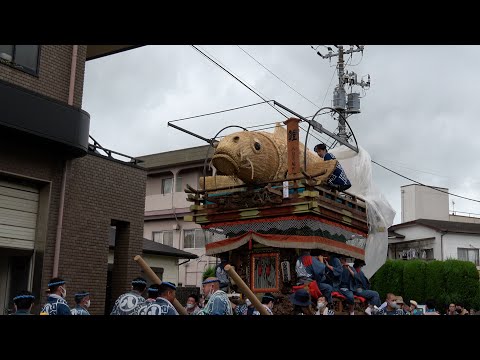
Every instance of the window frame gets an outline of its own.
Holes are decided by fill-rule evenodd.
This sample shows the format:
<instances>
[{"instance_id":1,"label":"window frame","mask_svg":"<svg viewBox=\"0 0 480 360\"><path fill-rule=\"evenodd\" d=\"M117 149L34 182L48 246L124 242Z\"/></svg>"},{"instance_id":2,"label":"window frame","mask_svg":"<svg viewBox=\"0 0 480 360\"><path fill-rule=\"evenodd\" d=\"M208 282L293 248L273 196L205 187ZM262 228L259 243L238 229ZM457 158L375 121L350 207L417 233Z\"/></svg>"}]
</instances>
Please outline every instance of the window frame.
<instances>
[{"instance_id":1,"label":"window frame","mask_svg":"<svg viewBox=\"0 0 480 360\"><path fill-rule=\"evenodd\" d=\"M172 177L164 177L166 178L162 178L161 183L161 193L162 195L166 195L173 194L174 186L174 178ZM166 180L171 180L171 191L169 192L165 192L165 187L164 185Z\"/></svg>"},{"instance_id":2,"label":"window frame","mask_svg":"<svg viewBox=\"0 0 480 360\"><path fill-rule=\"evenodd\" d=\"M37 55L36 70L33 70L29 68L23 66L15 62L16 47L19 45L11 45L13 46L12 55L12 61L9 61L4 59L0 59L0 64L2 64L23 72L36 77L39 77L39 70L41 51L41 45L31 45L37 47Z\"/></svg>"},{"instance_id":3,"label":"window frame","mask_svg":"<svg viewBox=\"0 0 480 360\"><path fill-rule=\"evenodd\" d=\"M175 191L176 193L180 193L183 192L182 187L181 189L182 185L182 176L178 176L178 174L175 180ZM180 190L178 187L180 183Z\"/></svg>"},{"instance_id":4,"label":"window frame","mask_svg":"<svg viewBox=\"0 0 480 360\"><path fill-rule=\"evenodd\" d=\"M480 266L480 250L477 248L473 248L457 247L457 259L463 261L467 261L471 262L475 264L475 266ZM469 256L468 256L470 251L475 252L476 252L476 262L474 261L469 260ZM466 251L466 260L460 258L459 253L460 250L462 250Z\"/></svg>"},{"instance_id":5,"label":"window frame","mask_svg":"<svg viewBox=\"0 0 480 360\"><path fill-rule=\"evenodd\" d=\"M152 231L152 241L159 243L164 245L173 247L173 230L162 230L160 231ZM172 235L172 245L166 244L165 243L164 237L165 233L171 233ZM161 242L157 241L155 241L155 235L157 234L161 234Z\"/></svg>"},{"instance_id":6,"label":"window frame","mask_svg":"<svg viewBox=\"0 0 480 360\"><path fill-rule=\"evenodd\" d=\"M207 241L208 232L202 229L184 229L183 232L183 248L186 249L204 249ZM185 236L186 232L190 232L188 231L193 231L193 243L194 247L185 247ZM204 238L203 245L202 247L198 247L197 244L197 235L196 237L197 231L199 231L203 232Z\"/></svg>"}]
</instances>

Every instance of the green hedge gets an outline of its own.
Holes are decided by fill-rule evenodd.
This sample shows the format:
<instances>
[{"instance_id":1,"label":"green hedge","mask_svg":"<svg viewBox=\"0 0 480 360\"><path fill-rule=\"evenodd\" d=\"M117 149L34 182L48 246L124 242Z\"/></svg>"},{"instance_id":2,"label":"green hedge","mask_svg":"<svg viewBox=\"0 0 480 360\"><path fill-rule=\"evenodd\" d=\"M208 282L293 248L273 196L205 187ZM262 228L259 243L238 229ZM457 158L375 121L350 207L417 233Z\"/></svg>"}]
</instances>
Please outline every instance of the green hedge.
<instances>
[{"instance_id":1,"label":"green hedge","mask_svg":"<svg viewBox=\"0 0 480 360\"><path fill-rule=\"evenodd\" d=\"M438 307L445 305L449 303L449 297L445 287L445 274L444 270L445 266L445 262L436 260L434 261L430 261L426 263L425 276L426 280L425 285L425 299L434 299L437 304L438 302Z\"/></svg>"},{"instance_id":2,"label":"green hedge","mask_svg":"<svg viewBox=\"0 0 480 360\"><path fill-rule=\"evenodd\" d=\"M398 294L403 296L406 300L413 299L418 302L417 298L418 299L426 299L425 295L426 279L426 262L421 260L417 260L405 261L401 261L405 263L404 267L403 276L404 283L403 292L399 292Z\"/></svg>"},{"instance_id":3,"label":"green hedge","mask_svg":"<svg viewBox=\"0 0 480 360\"><path fill-rule=\"evenodd\" d=\"M404 262L398 261L387 260L385 264L376 272L374 276L371 280L372 288L379 292L381 299L385 298L387 293L391 292L395 294L403 292L403 272Z\"/></svg>"},{"instance_id":4,"label":"green hedge","mask_svg":"<svg viewBox=\"0 0 480 360\"><path fill-rule=\"evenodd\" d=\"M451 302L461 302L468 308L474 308L480 311L480 291L479 274L474 264L470 262L457 260L436 261L410 260L387 260L371 279L372 288L378 292L383 300L388 292L401 296L406 300L414 299L419 303L424 303L429 299L433 299L437 305L437 309L441 310Z\"/></svg>"},{"instance_id":5,"label":"green hedge","mask_svg":"<svg viewBox=\"0 0 480 360\"><path fill-rule=\"evenodd\" d=\"M469 308L474 305L477 300L479 288L479 275L474 263L457 260L446 260L444 269L446 282L445 280L446 290L449 297L447 302L463 302L465 307Z\"/></svg>"}]
</instances>

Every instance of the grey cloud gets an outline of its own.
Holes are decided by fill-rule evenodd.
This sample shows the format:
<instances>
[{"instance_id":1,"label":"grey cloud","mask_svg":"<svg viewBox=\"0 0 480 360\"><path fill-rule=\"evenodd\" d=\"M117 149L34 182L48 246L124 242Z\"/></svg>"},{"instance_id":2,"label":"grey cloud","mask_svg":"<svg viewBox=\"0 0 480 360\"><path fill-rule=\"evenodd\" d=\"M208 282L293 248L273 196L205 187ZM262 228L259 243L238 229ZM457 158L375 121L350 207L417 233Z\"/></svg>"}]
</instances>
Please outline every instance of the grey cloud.
<instances>
[{"instance_id":1,"label":"grey cloud","mask_svg":"<svg viewBox=\"0 0 480 360\"><path fill-rule=\"evenodd\" d=\"M451 192L479 199L480 168L478 164L480 122L478 120L480 75L477 69L480 56L480 46L366 46L363 58L359 65L348 68L361 76L370 73L372 85L362 100L362 113L348 119L358 141L370 154L373 159L402 174L430 185L448 187ZM261 101L260 99L189 46L147 46L141 48L88 62L86 68L83 108L91 114L91 134L105 147L135 156L200 145L204 142L167 126L167 121ZM324 106L331 105L332 91L337 81L335 76L327 93L335 68L315 54L309 46L259 46L241 45L245 50L294 88L316 104L321 105L326 93ZM218 46L202 46L236 74L270 99L274 99L306 116L311 115L318 109L279 81L234 45ZM266 105L177 123L206 137L211 137L224 126L233 124L248 126L284 120L281 115ZM398 213L394 222L400 222L400 186L412 183L373 165L375 182ZM450 197L457 211L480 213L480 203ZM336 125L325 117L319 117L320 121L331 130ZM408 168L431 172L437 176L407 169ZM311 138L308 143L311 148L317 141ZM352 58L352 64L356 64L361 56Z\"/></svg>"}]
</instances>

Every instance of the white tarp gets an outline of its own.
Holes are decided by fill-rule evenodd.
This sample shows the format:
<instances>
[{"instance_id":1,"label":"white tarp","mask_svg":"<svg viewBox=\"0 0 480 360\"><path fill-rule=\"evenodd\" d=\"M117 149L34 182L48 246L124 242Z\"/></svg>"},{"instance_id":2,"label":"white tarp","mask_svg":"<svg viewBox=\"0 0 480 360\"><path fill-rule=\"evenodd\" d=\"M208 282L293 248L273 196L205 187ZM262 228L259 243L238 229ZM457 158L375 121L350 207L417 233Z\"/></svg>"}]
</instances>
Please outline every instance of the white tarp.
<instances>
[{"instance_id":1,"label":"white tarp","mask_svg":"<svg viewBox=\"0 0 480 360\"><path fill-rule=\"evenodd\" d=\"M352 185L347 192L362 198L366 201L367 215L367 219L369 226L369 233L365 249L365 259L366 265L362 270L369 279L386 261L388 248L388 229L394 222L395 212L384 196L377 188L373 182L371 157L366 150L359 146L359 154L345 146L340 146L329 151L335 156L342 166Z\"/></svg>"}]
</instances>

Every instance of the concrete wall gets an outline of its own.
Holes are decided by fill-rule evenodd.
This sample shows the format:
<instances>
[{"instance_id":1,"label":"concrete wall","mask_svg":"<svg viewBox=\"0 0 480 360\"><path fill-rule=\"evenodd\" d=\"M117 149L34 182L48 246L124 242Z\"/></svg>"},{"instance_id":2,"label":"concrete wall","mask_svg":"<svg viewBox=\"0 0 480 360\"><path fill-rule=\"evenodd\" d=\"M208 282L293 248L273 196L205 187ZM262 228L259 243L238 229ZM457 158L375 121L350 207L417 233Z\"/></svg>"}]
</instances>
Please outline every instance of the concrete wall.
<instances>
[{"instance_id":1,"label":"concrete wall","mask_svg":"<svg viewBox=\"0 0 480 360\"><path fill-rule=\"evenodd\" d=\"M402 210L402 222L407 222L422 218L427 219L440 220L449 221L449 202L448 194L427 187L414 184L415 185L401 186ZM443 191L448 191L448 189L442 188L437 188Z\"/></svg>"}]
</instances>

